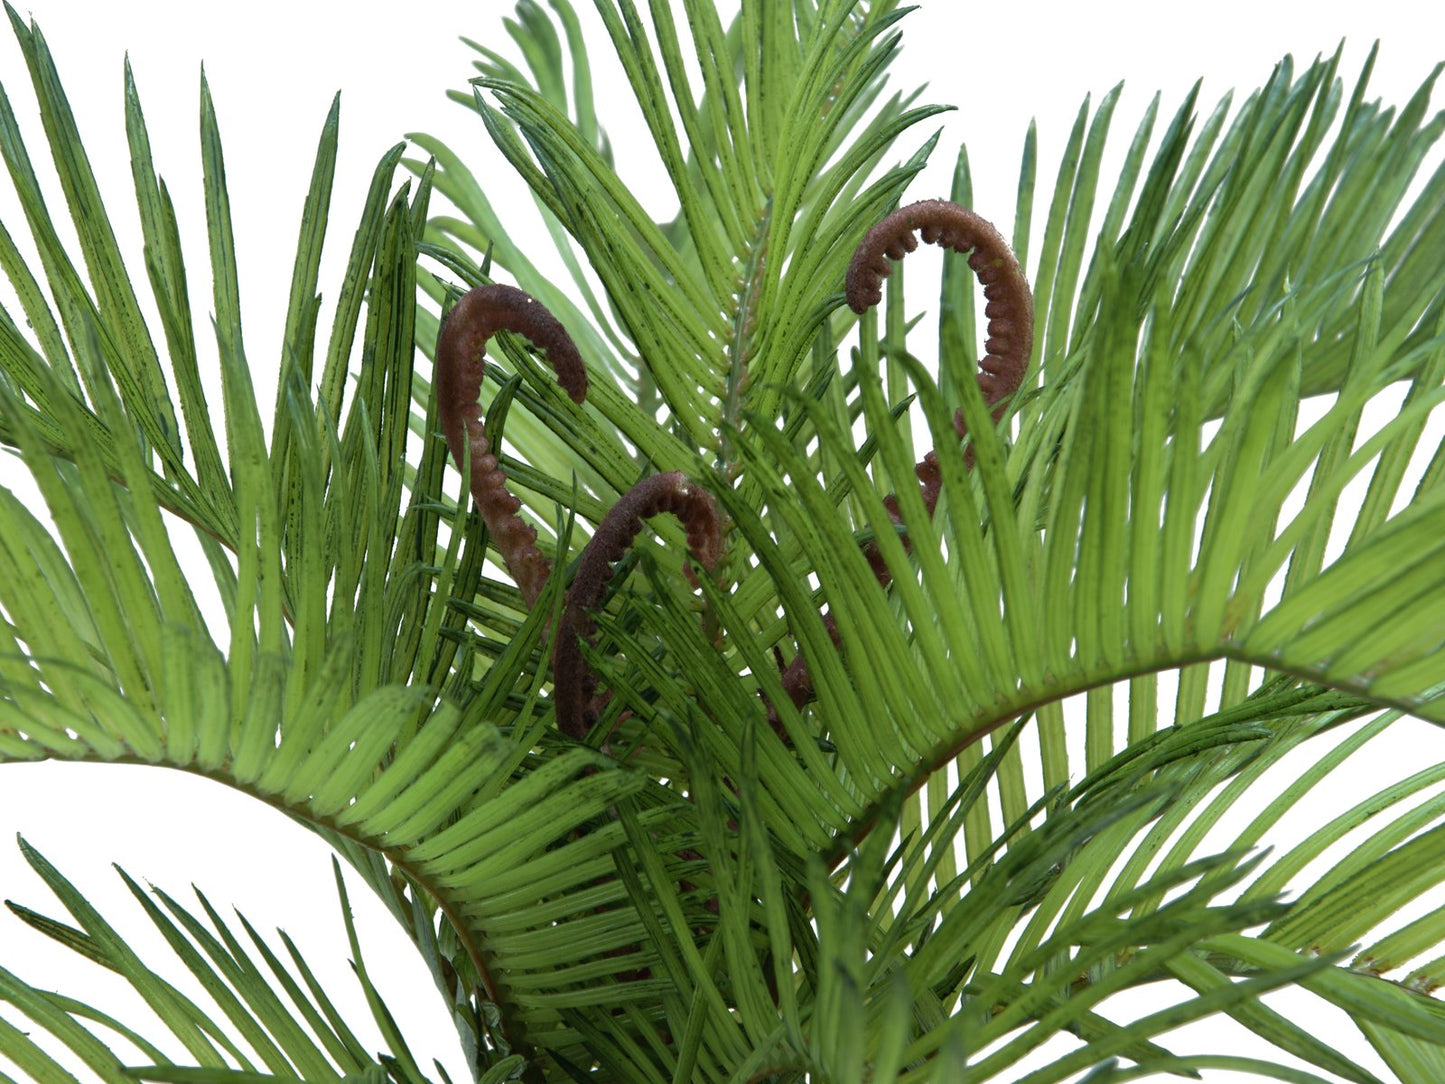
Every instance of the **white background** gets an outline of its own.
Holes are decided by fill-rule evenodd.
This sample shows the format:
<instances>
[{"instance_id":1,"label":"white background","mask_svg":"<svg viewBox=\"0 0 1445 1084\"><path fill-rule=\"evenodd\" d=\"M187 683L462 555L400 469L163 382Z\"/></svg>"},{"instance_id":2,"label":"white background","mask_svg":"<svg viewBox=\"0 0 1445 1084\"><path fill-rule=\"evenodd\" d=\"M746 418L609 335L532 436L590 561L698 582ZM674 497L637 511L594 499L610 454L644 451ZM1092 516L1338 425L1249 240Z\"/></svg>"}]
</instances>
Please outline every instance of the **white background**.
<instances>
[{"instance_id":1,"label":"white background","mask_svg":"<svg viewBox=\"0 0 1445 1084\"><path fill-rule=\"evenodd\" d=\"M516 56L500 27L511 3L275 3L41 0L22 17L36 17L54 52L125 252L140 253L124 134L121 60L128 51L145 107L156 161L181 214L199 330L206 327L207 297L197 133L199 64L204 60L221 125L238 240L247 345L266 416L271 396L264 374L277 356L299 211L323 119L335 90L342 90L342 138L323 291L332 296L374 161L407 131L439 135L470 160L483 183L519 195L474 115L443 98L471 74L463 34ZM1028 121L1039 121L1041 189L1046 191L1079 103L1127 79L1113 130L1117 158L1155 89L1166 119L1197 77L1206 80L1200 105L1207 110L1228 88L1256 88L1286 51L1302 64L1348 39L1342 74L1352 81L1372 39L1383 41L1372 93L1402 104L1445 51L1445 20L1417 2L1148 4L1133 3L978 5L927 0L904 22L905 44L895 86L930 83L925 99L955 104L933 165L911 195L946 195L954 148L968 140L978 210L1004 222L1011 218L1019 155ZM193 881L223 910L234 904L262 931L285 926L356 1025L366 1017L344 962L327 852L313 836L261 803L181 773L129 767L42 764L0 766L0 834L21 831L146 949L149 927L106 866L111 861L183 898ZM466 1079L449 1023L423 969L385 915L373 906L363 928L363 948L422 1065L438 1056L458 1082ZM31 981L99 999L116 985L44 944L6 913L0 913L0 963ZM599 35L593 37L595 73L619 89L599 96L599 106L629 180L652 184L656 173L627 153L648 144ZM43 141L23 62L6 28L0 28L0 78L28 135L32 158L43 161ZM0 842L0 895L53 911L44 889L8 842ZM25 233L5 184L0 213L13 235ZM17 485L14 464L0 462L4 483ZM667 196L652 191L645 200L660 210ZM358 885L353 900L360 910L371 903ZM589 3L577 0L585 20L595 26ZM1340 795L1341 808L1368 792ZM1413 736L1426 743L1434 735L1421 726Z\"/></svg>"}]
</instances>

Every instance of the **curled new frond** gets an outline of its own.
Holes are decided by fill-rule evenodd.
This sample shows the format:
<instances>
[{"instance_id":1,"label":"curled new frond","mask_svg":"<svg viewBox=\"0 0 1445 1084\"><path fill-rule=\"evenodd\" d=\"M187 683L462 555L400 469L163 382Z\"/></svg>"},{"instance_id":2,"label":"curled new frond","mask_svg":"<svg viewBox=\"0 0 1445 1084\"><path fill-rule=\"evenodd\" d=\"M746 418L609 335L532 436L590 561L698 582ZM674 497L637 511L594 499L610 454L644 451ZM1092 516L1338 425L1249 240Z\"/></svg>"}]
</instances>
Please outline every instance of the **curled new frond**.
<instances>
[{"instance_id":1,"label":"curled new frond","mask_svg":"<svg viewBox=\"0 0 1445 1084\"><path fill-rule=\"evenodd\" d=\"M917 247L916 230L923 239L969 255L968 262L983 287L986 302L987 332L984 357L978 361L977 383L997 422L1006 408L1007 400L1022 384L1032 350L1034 310L1032 292L1009 245L993 225L969 209L945 200L926 200L910 204L889 215L866 233L849 264L844 289L850 307L859 314L881 301L881 280L891 272L891 259L900 259ZM943 486L936 451L930 451L915 469L924 506L931 517ZM885 497L885 506L895 527L903 522L895 496ZM867 554L876 574L886 583L881 556L872 545ZM961 410L954 417L954 428L961 440L967 433ZM972 449L965 455L972 466Z\"/></svg>"},{"instance_id":2,"label":"curled new frond","mask_svg":"<svg viewBox=\"0 0 1445 1084\"><path fill-rule=\"evenodd\" d=\"M593 681L582 656L581 641L596 629L588 611L595 609L612 574L612 564L625 554L642 528L642 520L668 511L674 515L686 531L691 556L707 571L715 569L722 550L720 517L713 498L680 472L670 472L645 478L620 498L607 513L584 550L561 619L554 649L554 682L558 727L564 734L580 740L586 736L597 715L592 701Z\"/></svg>"},{"instance_id":3,"label":"curled new frond","mask_svg":"<svg viewBox=\"0 0 1445 1084\"><path fill-rule=\"evenodd\" d=\"M516 287L492 283L472 289L453 306L439 333L436 352L436 381L439 418L451 453L461 470L470 452L470 489L496 546L529 607L535 602L550 571L550 561L537 549L535 529L517 515L521 503L506 487L506 477L486 435L478 398L485 369L484 354L488 339L499 330L519 332L541 349L557 375L558 383L575 403L583 402L589 385L581 357L565 328L542 304Z\"/></svg>"},{"instance_id":4,"label":"curled new frond","mask_svg":"<svg viewBox=\"0 0 1445 1084\"><path fill-rule=\"evenodd\" d=\"M1033 345L1033 300L1031 291L1011 248L993 225L970 210L945 200L924 200L898 209L869 230L857 247L846 274L845 295L850 308L859 315L882 300L882 278L891 273L891 260L899 260L917 247L916 230L927 243L936 243L959 253L969 253L968 262L983 287L986 302L987 334L984 357L979 361L979 384L989 405L997 404L1021 385Z\"/></svg>"},{"instance_id":5,"label":"curled new frond","mask_svg":"<svg viewBox=\"0 0 1445 1084\"><path fill-rule=\"evenodd\" d=\"M850 308L859 315L882 300L882 278L891 273L891 260L901 259L918 246L917 231L923 239L969 255L968 262L983 287L986 301L987 333L984 356L978 363L977 383L996 421L1002 417L1008 399L1022 384L1032 350L1034 310L1032 292L1009 245L991 223L966 208L945 200L923 200L898 209L870 229L856 248L845 277L845 295ZM783 690L798 709L812 698L814 684L801 651L787 666L779 662ZM930 450L915 469L926 514L933 516L943 486L936 450ZM868 542L862 550L879 583L887 588L893 577L876 542ZM891 493L882 500L893 527L903 528L903 518L896 495ZM954 427L961 441L968 434L961 410L955 414ZM830 637L837 643L837 624L829 612L823 618ZM769 705L769 722L781 736L782 729L775 705ZM905 549L911 544L906 529L901 536ZM966 453L966 464L973 465L971 448Z\"/></svg>"}]
</instances>

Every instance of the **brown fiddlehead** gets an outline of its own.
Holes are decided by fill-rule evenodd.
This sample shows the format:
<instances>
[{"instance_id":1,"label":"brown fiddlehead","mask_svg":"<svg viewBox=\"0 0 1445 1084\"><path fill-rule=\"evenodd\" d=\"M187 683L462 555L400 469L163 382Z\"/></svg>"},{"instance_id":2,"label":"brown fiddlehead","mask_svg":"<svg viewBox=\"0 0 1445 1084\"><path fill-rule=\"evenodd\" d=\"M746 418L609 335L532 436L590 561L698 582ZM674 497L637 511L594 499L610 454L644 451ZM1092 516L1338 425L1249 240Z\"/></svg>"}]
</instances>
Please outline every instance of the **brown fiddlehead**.
<instances>
[{"instance_id":1,"label":"brown fiddlehead","mask_svg":"<svg viewBox=\"0 0 1445 1084\"><path fill-rule=\"evenodd\" d=\"M583 658L582 641L596 631L590 612L600 604L604 590L613 573L613 563L625 554L641 530L643 519L670 511L685 528L690 554L706 571L714 570L722 553L721 523L714 499L679 471L649 476L623 495L604 517L582 555L564 607L554 647L554 693L558 726L562 733L577 740L584 740L596 719L595 681Z\"/></svg>"},{"instance_id":2,"label":"brown fiddlehead","mask_svg":"<svg viewBox=\"0 0 1445 1084\"><path fill-rule=\"evenodd\" d=\"M987 323L986 354L978 363L978 382L987 403L996 404L1021 386L1033 345L1033 296L1013 252L995 226L972 211L946 200L924 200L903 207L884 218L867 232L855 250L845 278L845 297L850 308L859 315L882 300L882 279L891 273L891 261L901 259L918 246L915 232L921 232L922 239L968 255L968 262L983 288Z\"/></svg>"},{"instance_id":3,"label":"brown fiddlehead","mask_svg":"<svg viewBox=\"0 0 1445 1084\"><path fill-rule=\"evenodd\" d=\"M937 199L912 203L888 215L867 232L855 250L845 278L845 298L851 310L860 315L882 301L882 279L891 273L892 264L917 248L919 238L968 255L968 263L984 289L986 326L985 354L977 363L977 383L996 423L1002 418L1011 396L1021 387L1032 351L1034 312L1032 293L1015 256L1005 239L991 223L959 204ZM780 670L783 689L797 709L810 701L814 690L802 652ZM941 495L942 477L936 450L932 450L915 467L922 503L931 517ZM864 545L864 553L878 581L886 588L892 577L875 542ZM904 527L896 496L890 493L883 502L894 527ZM961 409L955 413L954 428L960 440L968 434ZM830 637L837 642L836 622L829 613L822 617ZM783 730L775 708L769 705L769 721L780 734ZM965 451L965 464L973 466L972 447ZM902 536L905 547L910 543L905 530Z\"/></svg>"},{"instance_id":4,"label":"brown fiddlehead","mask_svg":"<svg viewBox=\"0 0 1445 1084\"><path fill-rule=\"evenodd\" d=\"M536 545L536 530L517 514L522 504L507 488L505 475L485 431L478 398L485 371L484 351L491 336L501 330L517 332L541 349L557 375L558 383L576 404L584 401L589 383L582 360L567 330L543 305L521 290L508 285L494 284L474 288L456 302L440 329L436 351L436 391L440 424L454 460L462 470L470 455L469 487L495 545L529 608L537 601L552 564Z\"/></svg>"}]
</instances>

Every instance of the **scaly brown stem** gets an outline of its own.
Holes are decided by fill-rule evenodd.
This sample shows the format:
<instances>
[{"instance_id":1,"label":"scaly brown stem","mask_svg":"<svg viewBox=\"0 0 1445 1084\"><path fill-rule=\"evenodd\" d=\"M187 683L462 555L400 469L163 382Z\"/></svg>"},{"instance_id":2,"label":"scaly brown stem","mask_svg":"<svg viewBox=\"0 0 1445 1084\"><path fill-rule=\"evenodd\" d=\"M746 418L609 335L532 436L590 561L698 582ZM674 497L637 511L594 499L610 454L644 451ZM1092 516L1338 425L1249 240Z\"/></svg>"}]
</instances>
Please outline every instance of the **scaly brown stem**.
<instances>
[{"instance_id":1,"label":"scaly brown stem","mask_svg":"<svg viewBox=\"0 0 1445 1084\"><path fill-rule=\"evenodd\" d=\"M540 303L516 287L494 284L474 288L456 302L438 334L435 377L439 419L451 453L460 470L470 454L469 487L496 546L529 608L537 601L552 564L536 545L536 530L517 514L522 504L506 487L506 477L486 435L478 398L485 371L484 353L488 339L499 330L518 332L544 351L560 385L575 403L583 403L589 382L577 348L561 323Z\"/></svg>"},{"instance_id":2,"label":"scaly brown stem","mask_svg":"<svg viewBox=\"0 0 1445 1084\"><path fill-rule=\"evenodd\" d=\"M887 216L865 234L850 262L845 281L845 295L850 308L859 315L882 300L882 279L891 273L891 260L899 260L918 247L914 231L921 231L922 239L969 255L968 262L984 289L987 324L986 355L978 362L980 387L990 405L998 402L1020 387L1033 346L1033 297L1011 248L993 225L970 210L945 200L924 200L905 206Z\"/></svg>"},{"instance_id":3,"label":"scaly brown stem","mask_svg":"<svg viewBox=\"0 0 1445 1084\"><path fill-rule=\"evenodd\" d=\"M588 670L582 652L582 641L596 630L589 612L596 608L613 573L612 564L628 551L642 527L642 520L670 511L686 529L690 553L706 571L713 571L721 555L721 527L717 507L712 497L680 472L670 472L645 478L620 498L607 513L584 550L562 614L554 651L554 693L559 730L578 741L585 738L598 714L594 697L595 679Z\"/></svg>"},{"instance_id":4,"label":"scaly brown stem","mask_svg":"<svg viewBox=\"0 0 1445 1084\"><path fill-rule=\"evenodd\" d=\"M977 362L977 382L996 423L1004 415L1009 399L1022 384L1032 351L1034 310L1031 290L1010 247L993 225L970 210L944 200L923 200L898 209L869 230L856 249L845 278L845 297L852 311L861 314L882 300L882 279L892 272L891 261L901 259L918 246L917 230L924 240L968 255L968 262L983 287L987 325L984 357ZM783 689L799 710L813 697L813 685L801 651L788 666L780 667ZM915 468L925 509L931 518L941 495L942 481L936 450L931 450ZM886 587L892 579L877 543L869 542L863 552L880 584ZM883 501L894 527L904 526L896 496L890 493ZM960 440L968 434L961 409L954 416L954 427ZM769 721L781 736L784 732L775 707L769 704ZM836 623L829 613L823 619L831 638L837 643ZM973 466L972 446L964 452L967 467ZM906 531L902 536L905 547L910 544Z\"/></svg>"}]
</instances>

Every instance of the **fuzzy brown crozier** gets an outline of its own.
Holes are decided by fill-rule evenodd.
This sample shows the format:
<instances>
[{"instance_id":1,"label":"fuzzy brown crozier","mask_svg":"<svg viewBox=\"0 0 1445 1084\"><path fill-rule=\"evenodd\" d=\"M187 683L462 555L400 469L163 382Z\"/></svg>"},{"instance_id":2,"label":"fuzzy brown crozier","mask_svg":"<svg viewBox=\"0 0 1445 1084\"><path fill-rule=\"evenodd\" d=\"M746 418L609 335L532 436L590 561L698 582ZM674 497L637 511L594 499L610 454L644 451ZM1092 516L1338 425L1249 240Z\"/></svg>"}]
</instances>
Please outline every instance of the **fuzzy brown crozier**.
<instances>
[{"instance_id":1,"label":"fuzzy brown crozier","mask_svg":"<svg viewBox=\"0 0 1445 1084\"><path fill-rule=\"evenodd\" d=\"M641 530L643 520L669 511L686 529L689 549L694 559L709 573L716 567L722 548L720 517L712 497L680 472L670 472L647 477L623 495L605 516L582 554L564 609L554 648L554 695L559 731L578 740L585 738L595 720L594 681L584 661L581 643L596 629L590 613L600 603L605 586L613 574L612 565L626 553Z\"/></svg>"},{"instance_id":2,"label":"fuzzy brown crozier","mask_svg":"<svg viewBox=\"0 0 1445 1084\"><path fill-rule=\"evenodd\" d=\"M518 288L498 283L474 288L456 302L442 326L437 340L435 382L440 423L452 455L461 470L470 452L470 489L494 542L528 607L536 603L552 565L536 544L536 531L517 514L522 503L506 488L506 477L485 433L478 397L485 372L484 352L489 338L499 330L518 332L542 350L557 375L558 384L579 404L584 401L589 383L582 360L566 329L543 305Z\"/></svg>"},{"instance_id":3,"label":"fuzzy brown crozier","mask_svg":"<svg viewBox=\"0 0 1445 1084\"><path fill-rule=\"evenodd\" d=\"M882 301L882 279L891 273L892 264L917 248L919 238L968 255L968 263L984 289L986 325L985 355L977 362L977 383L996 423L1004 415L1010 397L1021 387L1032 351L1034 312L1032 293L1011 248L991 223L959 204L937 199L915 202L888 215L866 233L855 250L845 278L845 297L850 308L859 315ZM783 689L797 709L811 700L814 687L802 652L780 670ZM942 479L936 450L931 450L915 468L924 508L931 517L941 495ZM892 577L875 542L864 546L864 554L880 583L886 587ZM904 526L896 495L890 494L883 501L893 526ZM954 426L960 441L968 434L961 409L955 413ZM780 734L784 733L775 706L769 705L769 721ZM823 619L830 637L837 642L836 623L829 613ZM965 464L973 466L972 447L965 451ZM906 531L901 535L906 548L909 543Z\"/></svg>"}]
</instances>

